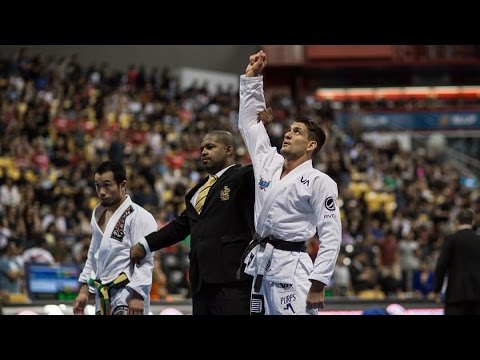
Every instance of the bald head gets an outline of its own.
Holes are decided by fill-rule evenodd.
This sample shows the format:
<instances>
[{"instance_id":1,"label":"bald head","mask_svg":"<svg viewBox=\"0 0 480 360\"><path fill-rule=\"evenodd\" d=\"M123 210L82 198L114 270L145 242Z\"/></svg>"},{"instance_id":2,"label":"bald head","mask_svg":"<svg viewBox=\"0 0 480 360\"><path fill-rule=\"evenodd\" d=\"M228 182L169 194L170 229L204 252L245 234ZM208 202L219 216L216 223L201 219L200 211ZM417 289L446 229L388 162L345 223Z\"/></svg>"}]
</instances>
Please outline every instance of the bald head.
<instances>
[{"instance_id":1,"label":"bald head","mask_svg":"<svg viewBox=\"0 0 480 360\"><path fill-rule=\"evenodd\" d=\"M222 130L214 130L209 132L206 136L210 136L213 137L219 142L226 146L230 145L234 148L234 141L233 136L230 132Z\"/></svg>"},{"instance_id":2,"label":"bald head","mask_svg":"<svg viewBox=\"0 0 480 360\"><path fill-rule=\"evenodd\" d=\"M203 139L200 150L201 150L201 160L207 172L211 174L215 174L226 167L234 164L235 153L234 150L234 142L232 134L230 132L221 130L215 130L206 134Z\"/></svg>"}]
</instances>

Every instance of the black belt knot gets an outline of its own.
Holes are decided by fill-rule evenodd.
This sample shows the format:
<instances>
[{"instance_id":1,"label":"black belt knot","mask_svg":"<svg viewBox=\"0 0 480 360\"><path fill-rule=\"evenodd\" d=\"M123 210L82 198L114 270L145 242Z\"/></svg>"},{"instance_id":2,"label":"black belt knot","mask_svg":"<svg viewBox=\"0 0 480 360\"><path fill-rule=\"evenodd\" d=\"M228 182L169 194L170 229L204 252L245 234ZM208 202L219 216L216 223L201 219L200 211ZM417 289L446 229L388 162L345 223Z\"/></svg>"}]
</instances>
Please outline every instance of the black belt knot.
<instances>
[{"instance_id":1,"label":"black belt knot","mask_svg":"<svg viewBox=\"0 0 480 360\"><path fill-rule=\"evenodd\" d=\"M248 254L256 245L260 244L260 246L265 247L268 242L276 249L287 251L306 252L306 242L292 242L274 238L274 235L269 235L262 238L255 232L254 238L247 247L244 252L241 258L240 265L239 269L238 269L236 278L240 279L241 270L245 259Z\"/></svg>"}]
</instances>

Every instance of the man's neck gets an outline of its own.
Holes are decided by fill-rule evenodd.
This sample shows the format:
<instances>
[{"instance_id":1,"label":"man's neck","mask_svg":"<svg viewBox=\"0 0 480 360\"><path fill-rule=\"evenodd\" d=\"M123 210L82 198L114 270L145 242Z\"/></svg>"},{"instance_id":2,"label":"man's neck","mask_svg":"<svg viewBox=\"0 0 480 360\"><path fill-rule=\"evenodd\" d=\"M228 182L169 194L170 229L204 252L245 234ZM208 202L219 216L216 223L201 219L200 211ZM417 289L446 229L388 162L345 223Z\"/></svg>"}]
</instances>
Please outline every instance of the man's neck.
<instances>
[{"instance_id":1,"label":"man's neck","mask_svg":"<svg viewBox=\"0 0 480 360\"><path fill-rule=\"evenodd\" d=\"M119 201L115 203L110 206L107 207L107 211L114 213L126 199L126 194L124 194L119 200Z\"/></svg>"},{"instance_id":2,"label":"man's neck","mask_svg":"<svg viewBox=\"0 0 480 360\"><path fill-rule=\"evenodd\" d=\"M310 159L304 155L296 159L285 159L283 167L283 169L281 177L282 178L287 175L297 167L299 166Z\"/></svg>"}]
</instances>

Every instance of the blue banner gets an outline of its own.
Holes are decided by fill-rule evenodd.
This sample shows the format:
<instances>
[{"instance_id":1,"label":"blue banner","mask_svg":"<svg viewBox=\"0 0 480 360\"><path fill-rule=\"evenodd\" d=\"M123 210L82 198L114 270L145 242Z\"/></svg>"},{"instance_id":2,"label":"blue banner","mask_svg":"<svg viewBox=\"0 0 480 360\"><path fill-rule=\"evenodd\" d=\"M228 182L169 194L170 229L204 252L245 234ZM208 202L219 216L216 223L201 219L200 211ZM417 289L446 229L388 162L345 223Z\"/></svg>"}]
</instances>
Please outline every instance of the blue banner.
<instances>
[{"instance_id":1,"label":"blue banner","mask_svg":"<svg viewBox=\"0 0 480 360\"><path fill-rule=\"evenodd\" d=\"M349 128L349 123L354 122L359 122L364 130L376 130L383 129L396 131L407 130L441 130L464 129L480 129L480 112L427 112L395 113L389 112L387 113L365 113L361 114L355 113L338 113L335 118L342 129Z\"/></svg>"}]
</instances>

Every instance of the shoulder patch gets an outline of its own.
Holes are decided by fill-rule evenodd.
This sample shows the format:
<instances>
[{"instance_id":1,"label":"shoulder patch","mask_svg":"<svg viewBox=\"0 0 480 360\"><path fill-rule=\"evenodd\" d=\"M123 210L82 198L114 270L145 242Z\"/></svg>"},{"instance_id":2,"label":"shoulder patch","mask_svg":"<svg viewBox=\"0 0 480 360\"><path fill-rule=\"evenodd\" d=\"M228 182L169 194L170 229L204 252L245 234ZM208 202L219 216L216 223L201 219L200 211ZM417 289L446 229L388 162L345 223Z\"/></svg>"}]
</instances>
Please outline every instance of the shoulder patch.
<instances>
[{"instance_id":1,"label":"shoulder patch","mask_svg":"<svg viewBox=\"0 0 480 360\"><path fill-rule=\"evenodd\" d=\"M330 196L326 198L325 203L325 207L327 210L334 211L336 209L335 204L335 202L333 196Z\"/></svg>"}]
</instances>

